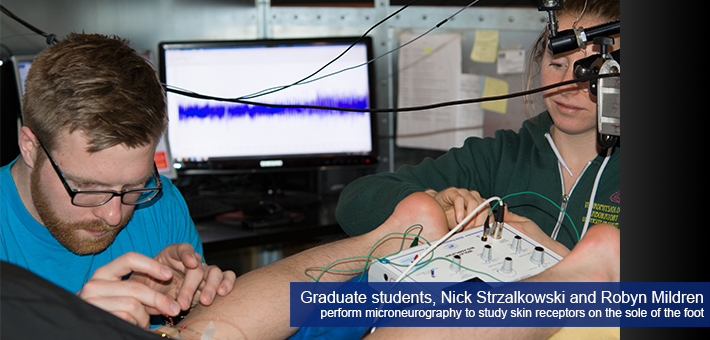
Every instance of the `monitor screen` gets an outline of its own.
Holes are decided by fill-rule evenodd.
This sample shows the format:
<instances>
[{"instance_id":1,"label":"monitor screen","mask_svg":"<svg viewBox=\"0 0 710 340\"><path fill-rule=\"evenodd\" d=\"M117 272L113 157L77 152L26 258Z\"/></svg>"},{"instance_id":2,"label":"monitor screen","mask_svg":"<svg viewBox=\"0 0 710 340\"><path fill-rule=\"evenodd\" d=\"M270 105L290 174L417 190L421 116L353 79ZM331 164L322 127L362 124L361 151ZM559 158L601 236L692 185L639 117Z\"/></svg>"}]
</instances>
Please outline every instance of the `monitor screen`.
<instances>
[{"instance_id":1,"label":"monitor screen","mask_svg":"<svg viewBox=\"0 0 710 340\"><path fill-rule=\"evenodd\" d=\"M167 98L169 121L168 136L175 165L180 172L231 171L267 169L316 168L326 166L357 165L373 165L376 161L376 135L374 129L374 118L371 113L288 106L303 105L366 109L373 107L373 79L371 38L364 38L334 62L312 77L296 85L283 88L309 76L343 53L357 38L315 38L311 39L280 39L233 41L160 42L159 46L161 78L168 88ZM251 103L238 103L221 100L201 99L171 92L170 87L218 98L243 98ZM259 104L283 104L287 107L270 107Z\"/></svg>"},{"instance_id":2,"label":"monitor screen","mask_svg":"<svg viewBox=\"0 0 710 340\"><path fill-rule=\"evenodd\" d=\"M24 93L24 82L26 78L31 65L35 55L20 55L18 56L12 56L12 60L14 68L17 85L19 95L21 101L21 97Z\"/></svg>"}]
</instances>

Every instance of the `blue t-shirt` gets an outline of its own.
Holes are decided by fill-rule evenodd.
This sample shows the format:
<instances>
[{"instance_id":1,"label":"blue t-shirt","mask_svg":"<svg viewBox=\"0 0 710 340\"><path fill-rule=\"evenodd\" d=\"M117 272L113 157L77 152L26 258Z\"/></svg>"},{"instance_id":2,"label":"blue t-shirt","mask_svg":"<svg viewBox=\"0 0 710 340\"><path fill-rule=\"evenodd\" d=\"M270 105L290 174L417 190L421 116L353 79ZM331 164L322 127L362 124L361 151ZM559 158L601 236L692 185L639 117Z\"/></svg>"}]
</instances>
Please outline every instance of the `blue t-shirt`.
<instances>
[{"instance_id":1,"label":"blue t-shirt","mask_svg":"<svg viewBox=\"0 0 710 340\"><path fill-rule=\"evenodd\" d=\"M112 244L102 252L92 255L76 255L68 250L57 241L46 228L34 219L23 205L9 169L16 160L0 169L0 260L18 265L73 293L80 291L84 283L93 275L94 271L127 252L136 252L152 258L168 245L179 243L190 243L198 254L202 254L202 243L183 198L176 187L166 177L162 178L163 187L161 195L147 203L136 206L133 218L118 234Z\"/></svg>"}]
</instances>

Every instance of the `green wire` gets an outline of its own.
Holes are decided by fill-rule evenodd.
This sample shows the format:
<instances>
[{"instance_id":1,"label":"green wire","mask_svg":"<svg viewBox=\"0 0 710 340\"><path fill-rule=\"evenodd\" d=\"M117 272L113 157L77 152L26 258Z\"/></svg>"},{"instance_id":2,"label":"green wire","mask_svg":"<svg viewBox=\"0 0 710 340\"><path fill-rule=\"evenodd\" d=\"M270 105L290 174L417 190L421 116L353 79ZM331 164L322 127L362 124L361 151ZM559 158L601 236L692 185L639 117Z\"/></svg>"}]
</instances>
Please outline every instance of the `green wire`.
<instances>
[{"instance_id":1,"label":"green wire","mask_svg":"<svg viewBox=\"0 0 710 340\"><path fill-rule=\"evenodd\" d=\"M316 282L320 282L320 277L326 272L347 274L350 273L362 273L358 282L361 282L365 272L376 262L372 260L382 261L388 257L398 254L403 250L404 241L408 235L416 235L407 233L413 227L422 225L416 225L411 227L404 233L391 233L386 235L375 243L367 256L354 256L341 259L334 261L325 267L310 267L306 269L306 275ZM387 238L397 235L403 236L402 242L398 251L381 258L370 256L375 247ZM342 262L365 259L367 264L363 268L346 270L332 269L332 267ZM444 260L453 263L453 261L445 257L432 257L423 261L415 266L415 267L405 278L410 276L419 270L425 267L436 260ZM487 273L475 270L458 264L463 269L479 274L488 276L497 281L502 282L503 281ZM307 273L311 270L321 270L320 274L316 277ZM392 265L400 267L407 267L407 265L399 264L392 262L388 262ZM432 244L427 240L420 236L421 230L416 237L424 240L428 245ZM428 255L433 256L433 252Z\"/></svg>"},{"instance_id":2,"label":"green wire","mask_svg":"<svg viewBox=\"0 0 710 340\"><path fill-rule=\"evenodd\" d=\"M520 192L507 195L502 198L494 204L489 214L490 215L493 209L497 206L499 202L507 198L514 196L525 194L533 194L538 196L546 200L555 206L559 210L564 213L571 225L577 237L577 242L581 239L578 231L574 223L569 215L558 205L550 199L538 193L530 191L523 191L525 192Z\"/></svg>"},{"instance_id":3,"label":"green wire","mask_svg":"<svg viewBox=\"0 0 710 340\"><path fill-rule=\"evenodd\" d=\"M319 283L321 277L327 272L340 273L353 273L360 272L361 274L357 282L361 282L367 270L377 261L381 262L389 257L400 253L403 249L407 236L414 236L414 240L409 247L413 247L417 245L420 238L430 245L432 244L420 235L424 226L420 224L411 225L404 233L391 233L386 235L377 241L371 248L367 256L356 256L340 259L332 262L325 267L310 267L305 269L305 275ZM377 246L386 239L398 235L402 235L402 240L399 250L382 258L372 256L372 253ZM489 216L495 207L502 201L507 198L524 194L534 194L546 200L555 206L556 208L564 213L571 225L577 237L578 242L580 238L579 233L574 223L569 215L558 205L550 199L538 193L530 191L525 191L506 195L495 203L489 212ZM360 269L342 270L330 268L346 261L362 260L363 258L367 264ZM420 269L437 259L442 259L453 263L450 259L441 257L431 258L416 265L414 270L404 277L408 277ZM486 273L477 271L458 264L460 267L472 272L488 276L497 281L504 282ZM320 274L316 277L307 273L311 270L321 270ZM418 226L420 231L416 234L410 234L409 231ZM388 262L396 266L406 266L390 262ZM432 252L429 256L433 256Z\"/></svg>"},{"instance_id":4,"label":"green wire","mask_svg":"<svg viewBox=\"0 0 710 340\"><path fill-rule=\"evenodd\" d=\"M402 251L404 247L404 243L407 237L411 235L416 235L415 238L420 238L430 245L430 242L420 235L423 228L421 224L411 225L404 233L391 233L384 236L376 242L370 249L367 256L357 256L340 259L332 262L325 267L312 267L306 268L305 275L317 282L319 282L321 277L327 271L347 273L358 272L362 272L357 282L361 282L364 277L366 271L374 262L369 262L373 259L380 261L382 258L375 257L371 255L375 248L382 242L390 237L399 235L403 236L402 239L399 250L384 257L385 258L395 255ZM367 264L363 268L350 270L336 270L330 268L342 262L362 259L364 258ZM308 270L321 269L321 273L316 278L308 274ZM409 234L409 231L415 227L419 227L419 231L417 234Z\"/></svg>"},{"instance_id":5,"label":"green wire","mask_svg":"<svg viewBox=\"0 0 710 340\"><path fill-rule=\"evenodd\" d=\"M415 266L416 269L413 270L403 278L409 277L417 271L436 260L444 260L456 264L460 267L464 269L478 274L485 275L499 282L505 282L487 273L475 270L464 266L460 264L456 263L450 259L445 257L435 257L437 258L432 258ZM407 267L407 265L399 264L390 262L392 265L402 267Z\"/></svg>"}]
</instances>

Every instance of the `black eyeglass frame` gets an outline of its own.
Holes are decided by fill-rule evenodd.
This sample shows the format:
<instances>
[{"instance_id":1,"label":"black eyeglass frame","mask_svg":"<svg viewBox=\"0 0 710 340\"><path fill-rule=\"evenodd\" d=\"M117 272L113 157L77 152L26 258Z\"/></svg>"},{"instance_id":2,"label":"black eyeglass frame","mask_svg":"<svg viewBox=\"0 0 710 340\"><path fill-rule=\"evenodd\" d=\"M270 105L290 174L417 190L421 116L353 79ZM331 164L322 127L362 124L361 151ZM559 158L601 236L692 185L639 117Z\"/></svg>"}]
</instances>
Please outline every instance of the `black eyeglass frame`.
<instances>
[{"instance_id":1,"label":"black eyeglass frame","mask_svg":"<svg viewBox=\"0 0 710 340\"><path fill-rule=\"evenodd\" d=\"M129 205L136 205L148 202L157 197L162 190L162 184L158 170L154 161L153 166L153 175L158 186L138 189L131 189L120 191L120 192L112 190L100 190L84 191L75 189L70 186L65 176L49 152L40 140L38 138L37 140L49 159L51 164L71 198L71 203L76 206L83 207L95 207L104 205L116 196L120 196L122 204ZM102 203L96 204L78 204L75 202L75 198L79 193L92 194L103 194L110 195ZM124 198L126 194L132 193L153 191L155 189L155 193L146 199L134 202L126 202Z\"/></svg>"}]
</instances>

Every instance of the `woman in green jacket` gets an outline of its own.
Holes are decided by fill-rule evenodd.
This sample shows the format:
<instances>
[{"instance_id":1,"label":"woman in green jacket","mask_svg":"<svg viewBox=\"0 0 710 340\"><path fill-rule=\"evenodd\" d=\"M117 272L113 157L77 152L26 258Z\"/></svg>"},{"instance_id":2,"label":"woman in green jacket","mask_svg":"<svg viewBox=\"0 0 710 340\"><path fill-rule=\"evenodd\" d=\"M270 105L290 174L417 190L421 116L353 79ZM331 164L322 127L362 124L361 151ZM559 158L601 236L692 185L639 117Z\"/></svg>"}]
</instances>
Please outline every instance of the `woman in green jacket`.
<instances>
[{"instance_id":1,"label":"woman in green jacket","mask_svg":"<svg viewBox=\"0 0 710 340\"><path fill-rule=\"evenodd\" d=\"M343 229L350 235L360 235L382 224L400 201L412 193L424 191L435 197L446 213L451 229L487 198L495 196L502 197L509 211L532 220L549 236L571 249L589 226L601 223L619 226L620 210L620 145L603 149L597 142L597 127L596 96L590 93L588 83L577 83L551 89L542 93L547 110L527 120L517 133L509 130L497 131L494 138L468 138L462 147L452 149L436 160L428 158L415 166L404 166L394 173L383 173L360 178L345 188L340 197L336 217ZM547 47L547 32L543 32L532 49L532 72L539 73L541 87L574 79L573 65L576 60L598 53L598 47L590 43L584 48L554 55ZM574 27L590 27L620 18L619 1L599 0L577 1L567 0L558 15L560 31ZM609 52L619 49L620 41L617 35ZM486 217L482 213L471 224L481 225Z\"/></svg>"}]
</instances>

